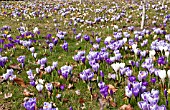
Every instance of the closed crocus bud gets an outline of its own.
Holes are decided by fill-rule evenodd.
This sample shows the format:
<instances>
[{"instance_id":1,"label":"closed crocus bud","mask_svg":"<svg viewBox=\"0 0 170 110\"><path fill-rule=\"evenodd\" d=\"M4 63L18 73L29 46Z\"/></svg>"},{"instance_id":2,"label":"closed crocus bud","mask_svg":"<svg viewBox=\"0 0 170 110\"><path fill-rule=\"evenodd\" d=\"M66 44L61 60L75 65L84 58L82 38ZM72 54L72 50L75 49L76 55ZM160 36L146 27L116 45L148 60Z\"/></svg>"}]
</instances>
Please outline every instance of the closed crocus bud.
<instances>
[{"instance_id":1,"label":"closed crocus bud","mask_svg":"<svg viewBox=\"0 0 170 110\"><path fill-rule=\"evenodd\" d=\"M32 55L36 60L37 54L37 53L32 53Z\"/></svg>"},{"instance_id":2,"label":"closed crocus bud","mask_svg":"<svg viewBox=\"0 0 170 110\"><path fill-rule=\"evenodd\" d=\"M35 52L35 48L33 47L32 46L29 50L33 53Z\"/></svg>"},{"instance_id":3,"label":"closed crocus bud","mask_svg":"<svg viewBox=\"0 0 170 110\"><path fill-rule=\"evenodd\" d=\"M36 73L39 74L40 70L39 68L36 68Z\"/></svg>"},{"instance_id":4,"label":"closed crocus bud","mask_svg":"<svg viewBox=\"0 0 170 110\"><path fill-rule=\"evenodd\" d=\"M128 87L127 85L125 88L125 95L129 98L133 97L132 96L132 92Z\"/></svg>"},{"instance_id":5,"label":"closed crocus bud","mask_svg":"<svg viewBox=\"0 0 170 110\"><path fill-rule=\"evenodd\" d=\"M36 88L40 93L42 91L43 87L43 85L42 84L38 84L37 83Z\"/></svg>"},{"instance_id":6,"label":"closed crocus bud","mask_svg":"<svg viewBox=\"0 0 170 110\"><path fill-rule=\"evenodd\" d=\"M161 79L164 85L166 74L166 70L159 70L158 75Z\"/></svg>"},{"instance_id":7,"label":"closed crocus bud","mask_svg":"<svg viewBox=\"0 0 170 110\"><path fill-rule=\"evenodd\" d=\"M167 74L170 81L170 70L169 71L168 69Z\"/></svg>"},{"instance_id":8,"label":"closed crocus bud","mask_svg":"<svg viewBox=\"0 0 170 110\"><path fill-rule=\"evenodd\" d=\"M166 98L167 100L168 93L166 89L164 91L164 95Z\"/></svg>"},{"instance_id":9,"label":"closed crocus bud","mask_svg":"<svg viewBox=\"0 0 170 110\"><path fill-rule=\"evenodd\" d=\"M169 55L169 51L165 51L165 55L167 59L168 62Z\"/></svg>"},{"instance_id":10,"label":"closed crocus bud","mask_svg":"<svg viewBox=\"0 0 170 110\"><path fill-rule=\"evenodd\" d=\"M149 57L152 58L153 58L156 53L155 50L150 50L149 53Z\"/></svg>"},{"instance_id":11,"label":"closed crocus bud","mask_svg":"<svg viewBox=\"0 0 170 110\"><path fill-rule=\"evenodd\" d=\"M152 78L150 79L151 83L155 83L156 82L156 78Z\"/></svg>"},{"instance_id":12,"label":"closed crocus bud","mask_svg":"<svg viewBox=\"0 0 170 110\"><path fill-rule=\"evenodd\" d=\"M53 62L52 64L56 69L58 65L58 62Z\"/></svg>"},{"instance_id":13,"label":"closed crocus bud","mask_svg":"<svg viewBox=\"0 0 170 110\"><path fill-rule=\"evenodd\" d=\"M100 72L100 76L103 77L104 77L104 74L102 70Z\"/></svg>"},{"instance_id":14,"label":"closed crocus bud","mask_svg":"<svg viewBox=\"0 0 170 110\"><path fill-rule=\"evenodd\" d=\"M132 88L132 92L135 97L137 97L139 94L139 89L137 88Z\"/></svg>"}]
</instances>

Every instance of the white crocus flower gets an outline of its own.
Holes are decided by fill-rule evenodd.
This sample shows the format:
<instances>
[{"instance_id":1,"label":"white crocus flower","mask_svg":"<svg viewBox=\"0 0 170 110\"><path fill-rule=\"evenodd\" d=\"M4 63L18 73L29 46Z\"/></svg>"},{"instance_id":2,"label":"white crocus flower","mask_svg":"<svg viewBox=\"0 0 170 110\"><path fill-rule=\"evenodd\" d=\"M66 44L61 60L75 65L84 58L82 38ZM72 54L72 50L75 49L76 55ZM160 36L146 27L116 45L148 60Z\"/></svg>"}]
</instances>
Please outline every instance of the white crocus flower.
<instances>
[{"instance_id":1,"label":"white crocus flower","mask_svg":"<svg viewBox=\"0 0 170 110\"><path fill-rule=\"evenodd\" d=\"M137 44L133 44L132 47L133 50L135 50L137 46Z\"/></svg>"},{"instance_id":2,"label":"white crocus flower","mask_svg":"<svg viewBox=\"0 0 170 110\"><path fill-rule=\"evenodd\" d=\"M137 57L138 49L134 49L135 57Z\"/></svg>"},{"instance_id":3,"label":"white crocus flower","mask_svg":"<svg viewBox=\"0 0 170 110\"><path fill-rule=\"evenodd\" d=\"M163 84L164 87L164 84L166 76L166 70L159 70L158 75L161 79Z\"/></svg>"},{"instance_id":4,"label":"white crocus flower","mask_svg":"<svg viewBox=\"0 0 170 110\"><path fill-rule=\"evenodd\" d=\"M161 54L164 48L163 46L160 46L158 47L161 52Z\"/></svg>"},{"instance_id":5,"label":"white crocus flower","mask_svg":"<svg viewBox=\"0 0 170 110\"><path fill-rule=\"evenodd\" d=\"M35 27L33 31L35 33L39 31L38 27Z\"/></svg>"},{"instance_id":6,"label":"white crocus flower","mask_svg":"<svg viewBox=\"0 0 170 110\"><path fill-rule=\"evenodd\" d=\"M169 51L165 51L165 55L167 59L167 63L168 61L169 55Z\"/></svg>"},{"instance_id":7,"label":"white crocus flower","mask_svg":"<svg viewBox=\"0 0 170 110\"><path fill-rule=\"evenodd\" d=\"M150 50L149 53L149 57L152 58L153 58L156 53L155 50Z\"/></svg>"},{"instance_id":8,"label":"white crocus flower","mask_svg":"<svg viewBox=\"0 0 170 110\"><path fill-rule=\"evenodd\" d=\"M115 63L110 66L113 68L116 73L117 73L120 68L120 67L119 63Z\"/></svg>"},{"instance_id":9,"label":"white crocus flower","mask_svg":"<svg viewBox=\"0 0 170 110\"><path fill-rule=\"evenodd\" d=\"M170 81L170 70L167 71L168 78Z\"/></svg>"},{"instance_id":10,"label":"white crocus flower","mask_svg":"<svg viewBox=\"0 0 170 110\"><path fill-rule=\"evenodd\" d=\"M125 63L121 63L119 64L120 68L124 68L125 67Z\"/></svg>"},{"instance_id":11,"label":"white crocus flower","mask_svg":"<svg viewBox=\"0 0 170 110\"><path fill-rule=\"evenodd\" d=\"M40 93L42 91L43 87L43 85L42 84L38 84L37 83L36 88Z\"/></svg>"},{"instance_id":12,"label":"white crocus flower","mask_svg":"<svg viewBox=\"0 0 170 110\"><path fill-rule=\"evenodd\" d=\"M105 39L105 42L111 43L110 42L112 38L113 37L109 36Z\"/></svg>"}]
</instances>

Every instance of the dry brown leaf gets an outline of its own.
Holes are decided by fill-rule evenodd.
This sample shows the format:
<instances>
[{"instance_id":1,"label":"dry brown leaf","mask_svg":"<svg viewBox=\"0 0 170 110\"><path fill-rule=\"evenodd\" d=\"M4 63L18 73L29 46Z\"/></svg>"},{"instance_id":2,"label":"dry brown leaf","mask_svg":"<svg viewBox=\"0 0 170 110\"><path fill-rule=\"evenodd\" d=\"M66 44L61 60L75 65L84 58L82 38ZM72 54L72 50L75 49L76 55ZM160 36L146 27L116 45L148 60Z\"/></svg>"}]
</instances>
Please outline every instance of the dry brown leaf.
<instances>
[{"instance_id":1,"label":"dry brown leaf","mask_svg":"<svg viewBox=\"0 0 170 110\"><path fill-rule=\"evenodd\" d=\"M58 88L58 86L59 88L61 84L59 83L61 82L53 82L52 85L53 83L54 87Z\"/></svg>"},{"instance_id":2,"label":"dry brown leaf","mask_svg":"<svg viewBox=\"0 0 170 110\"><path fill-rule=\"evenodd\" d=\"M82 98L80 98L79 101L80 104L82 104L86 101Z\"/></svg>"},{"instance_id":3,"label":"dry brown leaf","mask_svg":"<svg viewBox=\"0 0 170 110\"><path fill-rule=\"evenodd\" d=\"M73 76L71 79L72 82L77 83L79 80L77 77Z\"/></svg>"},{"instance_id":4,"label":"dry brown leaf","mask_svg":"<svg viewBox=\"0 0 170 110\"><path fill-rule=\"evenodd\" d=\"M112 89L113 93L114 93L119 89L117 89L112 85L110 84L108 85L109 89L109 94Z\"/></svg>"},{"instance_id":5,"label":"dry brown leaf","mask_svg":"<svg viewBox=\"0 0 170 110\"><path fill-rule=\"evenodd\" d=\"M111 101L110 104L112 107L116 107L116 103L115 103Z\"/></svg>"},{"instance_id":6,"label":"dry brown leaf","mask_svg":"<svg viewBox=\"0 0 170 110\"><path fill-rule=\"evenodd\" d=\"M66 97L65 99L64 97L63 102L67 103L69 101Z\"/></svg>"},{"instance_id":7,"label":"dry brown leaf","mask_svg":"<svg viewBox=\"0 0 170 110\"><path fill-rule=\"evenodd\" d=\"M73 88L73 84L69 84L68 86L68 90L69 89Z\"/></svg>"},{"instance_id":8,"label":"dry brown leaf","mask_svg":"<svg viewBox=\"0 0 170 110\"><path fill-rule=\"evenodd\" d=\"M93 99L97 99L98 98L98 94L96 93L94 93L93 95L92 93Z\"/></svg>"},{"instance_id":9,"label":"dry brown leaf","mask_svg":"<svg viewBox=\"0 0 170 110\"><path fill-rule=\"evenodd\" d=\"M6 99L12 97L12 93L8 93L6 94L5 92L4 97Z\"/></svg>"},{"instance_id":10,"label":"dry brown leaf","mask_svg":"<svg viewBox=\"0 0 170 110\"><path fill-rule=\"evenodd\" d=\"M4 80L3 76L0 76L0 82L1 84Z\"/></svg>"},{"instance_id":11,"label":"dry brown leaf","mask_svg":"<svg viewBox=\"0 0 170 110\"><path fill-rule=\"evenodd\" d=\"M19 78L15 78L14 81L15 82L19 85L23 87L27 87L23 80L24 79Z\"/></svg>"},{"instance_id":12,"label":"dry brown leaf","mask_svg":"<svg viewBox=\"0 0 170 110\"><path fill-rule=\"evenodd\" d=\"M15 70L21 70L20 66L16 64L13 64L9 66L11 68Z\"/></svg>"},{"instance_id":13,"label":"dry brown leaf","mask_svg":"<svg viewBox=\"0 0 170 110\"><path fill-rule=\"evenodd\" d=\"M29 96L33 96L34 94L35 93L31 93L26 89L24 89L23 95L29 97Z\"/></svg>"},{"instance_id":14,"label":"dry brown leaf","mask_svg":"<svg viewBox=\"0 0 170 110\"><path fill-rule=\"evenodd\" d=\"M123 105L118 109L121 110L133 110L133 109L130 104L126 105L125 104Z\"/></svg>"}]
</instances>

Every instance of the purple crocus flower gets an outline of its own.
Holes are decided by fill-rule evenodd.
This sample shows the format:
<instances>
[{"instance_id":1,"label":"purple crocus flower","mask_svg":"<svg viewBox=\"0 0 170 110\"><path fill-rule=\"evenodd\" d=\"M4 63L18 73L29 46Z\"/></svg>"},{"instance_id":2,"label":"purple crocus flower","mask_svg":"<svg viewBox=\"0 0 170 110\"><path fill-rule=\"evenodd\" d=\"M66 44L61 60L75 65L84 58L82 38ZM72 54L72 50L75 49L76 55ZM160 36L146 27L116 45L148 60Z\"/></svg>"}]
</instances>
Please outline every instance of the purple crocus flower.
<instances>
[{"instance_id":1,"label":"purple crocus flower","mask_svg":"<svg viewBox=\"0 0 170 110\"><path fill-rule=\"evenodd\" d=\"M45 69L45 70L47 73L51 73L52 71L52 70L51 66L47 66Z\"/></svg>"},{"instance_id":2,"label":"purple crocus flower","mask_svg":"<svg viewBox=\"0 0 170 110\"><path fill-rule=\"evenodd\" d=\"M25 60L25 56L23 55L24 56L19 56L17 59L18 62L22 64L22 69L24 66Z\"/></svg>"},{"instance_id":3,"label":"purple crocus flower","mask_svg":"<svg viewBox=\"0 0 170 110\"><path fill-rule=\"evenodd\" d=\"M161 64L164 65L167 63L165 57L163 56L161 57L159 57L157 61L159 65L160 64L161 66Z\"/></svg>"},{"instance_id":4,"label":"purple crocus flower","mask_svg":"<svg viewBox=\"0 0 170 110\"><path fill-rule=\"evenodd\" d=\"M24 63L25 61L25 56L19 56L17 59L19 63Z\"/></svg>"},{"instance_id":5,"label":"purple crocus flower","mask_svg":"<svg viewBox=\"0 0 170 110\"><path fill-rule=\"evenodd\" d=\"M50 51L51 52L54 46L54 44L53 43L49 43L49 47Z\"/></svg>"},{"instance_id":6,"label":"purple crocus flower","mask_svg":"<svg viewBox=\"0 0 170 110\"><path fill-rule=\"evenodd\" d=\"M65 40L62 46L63 49L68 52L68 44Z\"/></svg>"},{"instance_id":7,"label":"purple crocus flower","mask_svg":"<svg viewBox=\"0 0 170 110\"><path fill-rule=\"evenodd\" d=\"M60 85L60 89L63 90L65 89L65 86L64 85Z\"/></svg>"},{"instance_id":8,"label":"purple crocus flower","mask_svg":"<svg viewBox=\"0 0 170 110\"><path fill-rule=\"evenodd\" d=\"M48 91L52 91L53 87L52 83L46 83L45 86Z\"/></svg>"},{"instance_id":9,"label":"purple crocus flower","mask_svg":"<svg viewBox=\"0 0 170 110\"><path fill-rule=\"evenodd\" d=\"M25 101L23 105L26 110L35 110L36 102L36 98L29 98L29 100Z\"/></svg>"},{"instance_id":10,"label":"purple crocus flower","mask_svg":"<svg viewBox=\"0 0 170 110\"><path fill-rule=\"evenodd\" d=\"M150 81L154 84L156 82L156 78L151 78Z\"/></svg>"},{"instance_id":11,"label":"purple crocus flower","mask_svg":"<svg viewBox=\"0 0 170 110\"><path fill-rule=\"evenodd\" d=\"M129 81L132 82L136 81L136 77L134 76L129 76Z\"/></svg>"},{"instance_id":12,"label":"purple crocus flower","mask_svg":"<svg viewBox=\"0 0 170 110\"><path fill-rule=\"evenodd\" d=\"M70 66L64 65L66 66L62 66L61 69L61 73L64 78L67 79L69 74L71 75L72 73L72 68L73 70L72 66Z\"/></svg>"},{"instance_id":13,"label":"purple crocus flower","mask_svg":"<svg viewBox=\"0 0 170 110\"><path fill-rule=\"evenodd\" d=\"M96 38L96 42L99 44L101 40L101 38Z\"/></svg>"},{"instance_id":14,"label":"purple crocus flower","mask_svg":"<svg viewBox=\"0 0 170 110\"><path fill-rule=\"evenodd\" d=\"M87 35L84 35L83 38L87 41L91 40L89 39L91 38Z\"/></svg>"},{"instance_id":15,"label":"purple crocus flower","mask_svg":"<svg viewBox=\"0 0 170 110\"><path fill-rule=\"evenodd\" d=\"M87 81L92 80L93 76L94 78L94 73L90 70L92 69L88 69L84 70L84 71L80 73L80 78L83 80Z\"/></svg>"},{"instance_id":16,"label":"purple crocus flower","mask_svg":"<svg viewBox=\"0 0 170 110\"><path fill-rule=\"evenodd\" d=\"M104 87L100 88L100 93L106 98L108 95L108 91L109 87L105 85Z\"/></svg>"},{"instance_id":17,"label":"purple crocus flower","mask_svg":"<svg viewBox=\"0 0 170 110\"><path fill-rule=\"evenodd\" d=\"M139 71L138 78L139 81L145 80L148 74L148 72L144 71Z\"/></svg>"}]
</instances>

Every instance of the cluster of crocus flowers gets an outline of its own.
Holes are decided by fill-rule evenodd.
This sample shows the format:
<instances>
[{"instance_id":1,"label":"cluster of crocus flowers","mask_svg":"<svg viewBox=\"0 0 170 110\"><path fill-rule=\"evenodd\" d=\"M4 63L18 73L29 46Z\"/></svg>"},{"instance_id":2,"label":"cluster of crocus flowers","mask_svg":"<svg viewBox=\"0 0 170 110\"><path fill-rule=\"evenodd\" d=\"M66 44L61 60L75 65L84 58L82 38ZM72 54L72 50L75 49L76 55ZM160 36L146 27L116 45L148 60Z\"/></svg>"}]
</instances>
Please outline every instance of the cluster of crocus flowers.
<instances>
[{"instance_id":1,"label":"cluster of crocus flowers","mask_svg":"<svg viewBox=\"0 0 170 110\"><path fill-rule=\"evenodd\" d=\"M73 68L74 67L65 65L60 68L62 76L66 79L67 79L69 74L72 75L72 70Z\"/></svg>"},{"instance_id":2,"label":"cluster of crocus flowers","mask_svg":"<svg viewBox=\"0 0 170 110\"><path fill-rule=\"evenodd\" d=\"M85 51L78 51L78 53L77 54L73 56L73 58L76 62L80 62L80 61L85 64L86 59L85 55Z\"/></svg>"},{"instance_id":3,"label":"cluster of crocus flowers","mask_svg":"<svg viewBox=\"0 0 170 110\"><path fill-rule=\"evenodd\" d=\"M29 98L28 100L24 101L24 104L23 105L26 110L35 110L36 108L36 98Z\"/></svg>"},{"instance_id":4,"label":"cluster of crocus flowers","mask_svg":"<svg viewBox=\"0 0 170 110\"><path fill-rule=\"evenodd\" d=\"M91 69L85 69L87 70L82 70L84 71L80 73L80 78L85 81L87 82L88 81L92 80L92 79L94 76L94 72L91 71Z\"/></svg>"},{"instance_id":5,"label":"cluster of crocus flowers","mask_svg":"<svg viewBox=\"0 0 170 110\"><path fill-rule=\"evenodd\" d=\"M14 70L12 69L7 69L7 72L2 75L3 79L6 80L10 79L12 82L16 77L16 75L14 75Z\"/></svg>"},{"instance_id":6,"label":"cluster of crocus flowers","mask_svg":"<svg viewBox=\"0 0 170 110\"><path fill-rule=\"evenodd\" d=\"M138 105L141 110L166 110L166 106L164 105L159 106L158 104L159 98L159 90L156 90L152 89L151 92L145 92L141 94L141 99L142 97L143 101L138 102Z\"/></svg>"}]
</instances>

